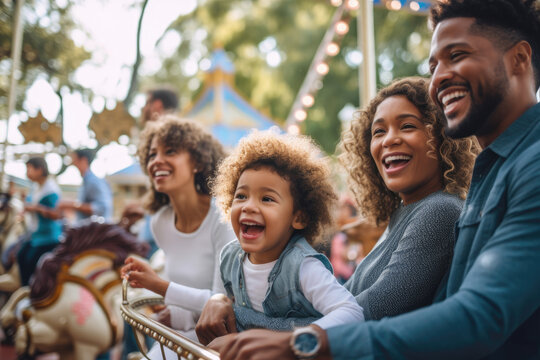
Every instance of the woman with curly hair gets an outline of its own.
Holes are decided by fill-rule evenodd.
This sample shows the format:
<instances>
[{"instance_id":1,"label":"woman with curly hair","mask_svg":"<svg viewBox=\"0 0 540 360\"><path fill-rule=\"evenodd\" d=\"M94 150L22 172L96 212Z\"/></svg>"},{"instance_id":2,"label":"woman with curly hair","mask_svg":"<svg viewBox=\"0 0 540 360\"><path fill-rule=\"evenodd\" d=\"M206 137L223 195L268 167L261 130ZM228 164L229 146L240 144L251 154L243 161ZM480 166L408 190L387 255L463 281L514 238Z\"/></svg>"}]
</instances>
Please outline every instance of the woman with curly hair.
<instances>
[{"instance_id":1,"label":"woman with curly hair","mask_svg":"<svg viewBox=\"0 0 540 360\"><path fill-rule=\"evenodd\" d=\"M236 322L240 331L255 327L263 327L278 330L292 330L295 326L314 322L323 329L352 321L363 321L362 309L347 290L340 285L332 274L332 268L328 259L313 249L310 244L317 240L324 228L332 223L332 210L337 198L330 181L329 170L320 150L306 137L278 134L268 131L253 133L241 140L234 152L221 164L213 186L213 191L222 209L230 220L238 240L225 245L221 257L221 274L228 297L234 301ZM257 323L258 316L263 314L271 318L296 318L283 326L273 322ZM256 310L258 314L243 317L245 308Z\"/></svg>"},{"instance_id":2,"label":"woman with curly hair","mask_svg":"<svg viewBox=\"0 0 540 360\"><path fill-rule=\"evenodd\" d=\"M359 265L345 286L355 295L359 304L364 307L366 319L379 319L404 313L431 303L437 288L450 265L454 246L454 225L460 214L472 174L473 163L479 148L473 138L451 139L444 134L444 117L429 98L428 92L429 80L415 77L410 77L396 81L380 91L367 107L360 111L348 130L343 133L340 160L349 173L349 183L364 216L379 224L388 223L387 228L372 251Z\"/></svg>"},{"instance_id":3,"label":"woman with curly hair","mask_svg":"<svg viewBox=\"0 0 540 360\"><path fill-rule=\"evenodd\" d=\"M167 308L160 313L158 317L164 324L173 327L192 339L197 340L194 331L195 321L205 302L214 292L224 292L219 270L219 255L224 245L234 239L234 234L229 224L222 222L220 212L210 194L209 182L213 177L217 166L226 153L221 144L199 125L192 121L180 119L170 115L147 125L141 135L138 153L141 165L150 178L151 186L146 198L145 206L153 215L151 221L151 229L157 244L165 253L165 279L160 278L147 263L129 257L121 271L132 286L145 288L163 296ZM177 299L184 299L179 308ZM158 350L156 356L161 358Z\"/></svg>"}]
</instances>

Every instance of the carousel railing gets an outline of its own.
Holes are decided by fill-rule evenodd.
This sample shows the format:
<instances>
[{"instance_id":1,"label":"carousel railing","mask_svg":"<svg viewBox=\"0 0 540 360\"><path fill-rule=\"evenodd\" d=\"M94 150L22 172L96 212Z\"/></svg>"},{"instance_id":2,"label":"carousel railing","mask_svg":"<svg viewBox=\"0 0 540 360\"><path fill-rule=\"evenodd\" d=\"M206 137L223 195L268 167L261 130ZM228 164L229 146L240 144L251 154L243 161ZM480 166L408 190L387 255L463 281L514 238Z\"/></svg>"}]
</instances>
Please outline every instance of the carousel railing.
<instances>
[{"instance_id":1,"label":"carousel railing","mask_svg":"<svg viewBox=\"0 0 540 360\"><path fill-rule=\"evenodd\" d=\"M136 298L128 302L127 295L128 284L125 278L122 283L122 297L121 312L124 319L132 328L137 335L137 333L149 336L159 343L160 349L164 360L166 359L165 355L164 348L168 348L178 355L178 359L197 360L220 360L219 353L218 353L176 332L170 328L156 321L141 313L140 309L146 306L163 305L163 298L155 296L147 296ZM138 346L145 358L149 359L142 339L144 336L135 336Z\"/></svg>"}]
</instances>

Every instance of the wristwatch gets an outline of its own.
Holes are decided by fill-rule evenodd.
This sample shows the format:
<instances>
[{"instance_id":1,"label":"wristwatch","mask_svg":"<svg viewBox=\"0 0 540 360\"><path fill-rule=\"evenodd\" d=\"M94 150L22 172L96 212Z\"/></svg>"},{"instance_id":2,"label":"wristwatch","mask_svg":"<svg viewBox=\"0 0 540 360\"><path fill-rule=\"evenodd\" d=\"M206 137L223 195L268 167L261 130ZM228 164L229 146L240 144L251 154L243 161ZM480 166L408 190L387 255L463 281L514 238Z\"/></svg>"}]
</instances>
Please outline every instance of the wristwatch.
<instances>
[{"instance_id":1,"label":"wristwatch","mask_svg":"<svg viewBox=\"0 0 540 360\"><path fill-rule=\"evenodd\" d=\"M321 345L321 340L319 335L317 331L311 327L307 327L297 328L293 332L290 342L290 346L297 359L311 359L317 356L319 350Z\"/></svg>"}]
</instances>

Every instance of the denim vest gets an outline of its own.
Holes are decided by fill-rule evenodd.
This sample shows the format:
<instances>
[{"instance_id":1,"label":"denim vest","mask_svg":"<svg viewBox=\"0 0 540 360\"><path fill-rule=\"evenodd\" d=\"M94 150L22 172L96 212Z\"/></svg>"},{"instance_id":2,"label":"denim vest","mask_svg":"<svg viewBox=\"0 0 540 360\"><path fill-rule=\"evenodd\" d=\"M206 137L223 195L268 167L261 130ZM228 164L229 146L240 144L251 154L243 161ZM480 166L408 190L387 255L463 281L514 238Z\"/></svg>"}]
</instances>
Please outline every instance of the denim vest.
<instances>
[{"instance_id":1,"label":"denim vest","mask_svg":"<svg viewBox=\"0 0 540 360\"><path fill-rule=\"evenodd\" d=\"M327 258L313 249L302 235L294 234L291 238L272 269L268 278L268 288L263 303L264 314L270 317L289 318L310 318L314 321L322 316L302 294L299 276L300 267L305 257L310 256L319 259L329 271L333 272L331 264ZM245 287L243 268L243 264L246 254L242 249L238 241L233 241L224 247L221 254L221 263L220 267L223 283L229 297L234 299L235 308L242 307L252 308ZM241 329L247 328L239 324Z\"/></svg>"}]
</instances>

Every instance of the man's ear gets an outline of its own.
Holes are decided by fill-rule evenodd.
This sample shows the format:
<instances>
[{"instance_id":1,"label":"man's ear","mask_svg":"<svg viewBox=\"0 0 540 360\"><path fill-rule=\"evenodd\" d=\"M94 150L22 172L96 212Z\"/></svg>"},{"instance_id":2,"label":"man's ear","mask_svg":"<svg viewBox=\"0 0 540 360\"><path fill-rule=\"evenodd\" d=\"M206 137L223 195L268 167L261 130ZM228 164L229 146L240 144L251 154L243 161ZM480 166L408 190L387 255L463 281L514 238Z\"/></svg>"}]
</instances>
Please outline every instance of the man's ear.
<instances>
[{"instance_id":1,"label":"man's ear","mask_svg":"<svg viewBox=\"0 0 540 360\"><path fill-rule=\"evenodd\" d=\"M305 218L304 213L299 210L294 213L293 218L292 227L296 230L300 230L304 229L307 225L307 221Z\"/></svg>"},{"instance_id":2,"label":"man's ear","mask_svg":"<svg viewBox=\"0 0 540 360\"><path fill-rule=\"evenodd\" d=\"M512 74L520 75L528 71L532 71L532 50L530 44L526 41L523 40L514 45L509 51L510 58L512 70Z\"/></svg>"}]
</instances>

